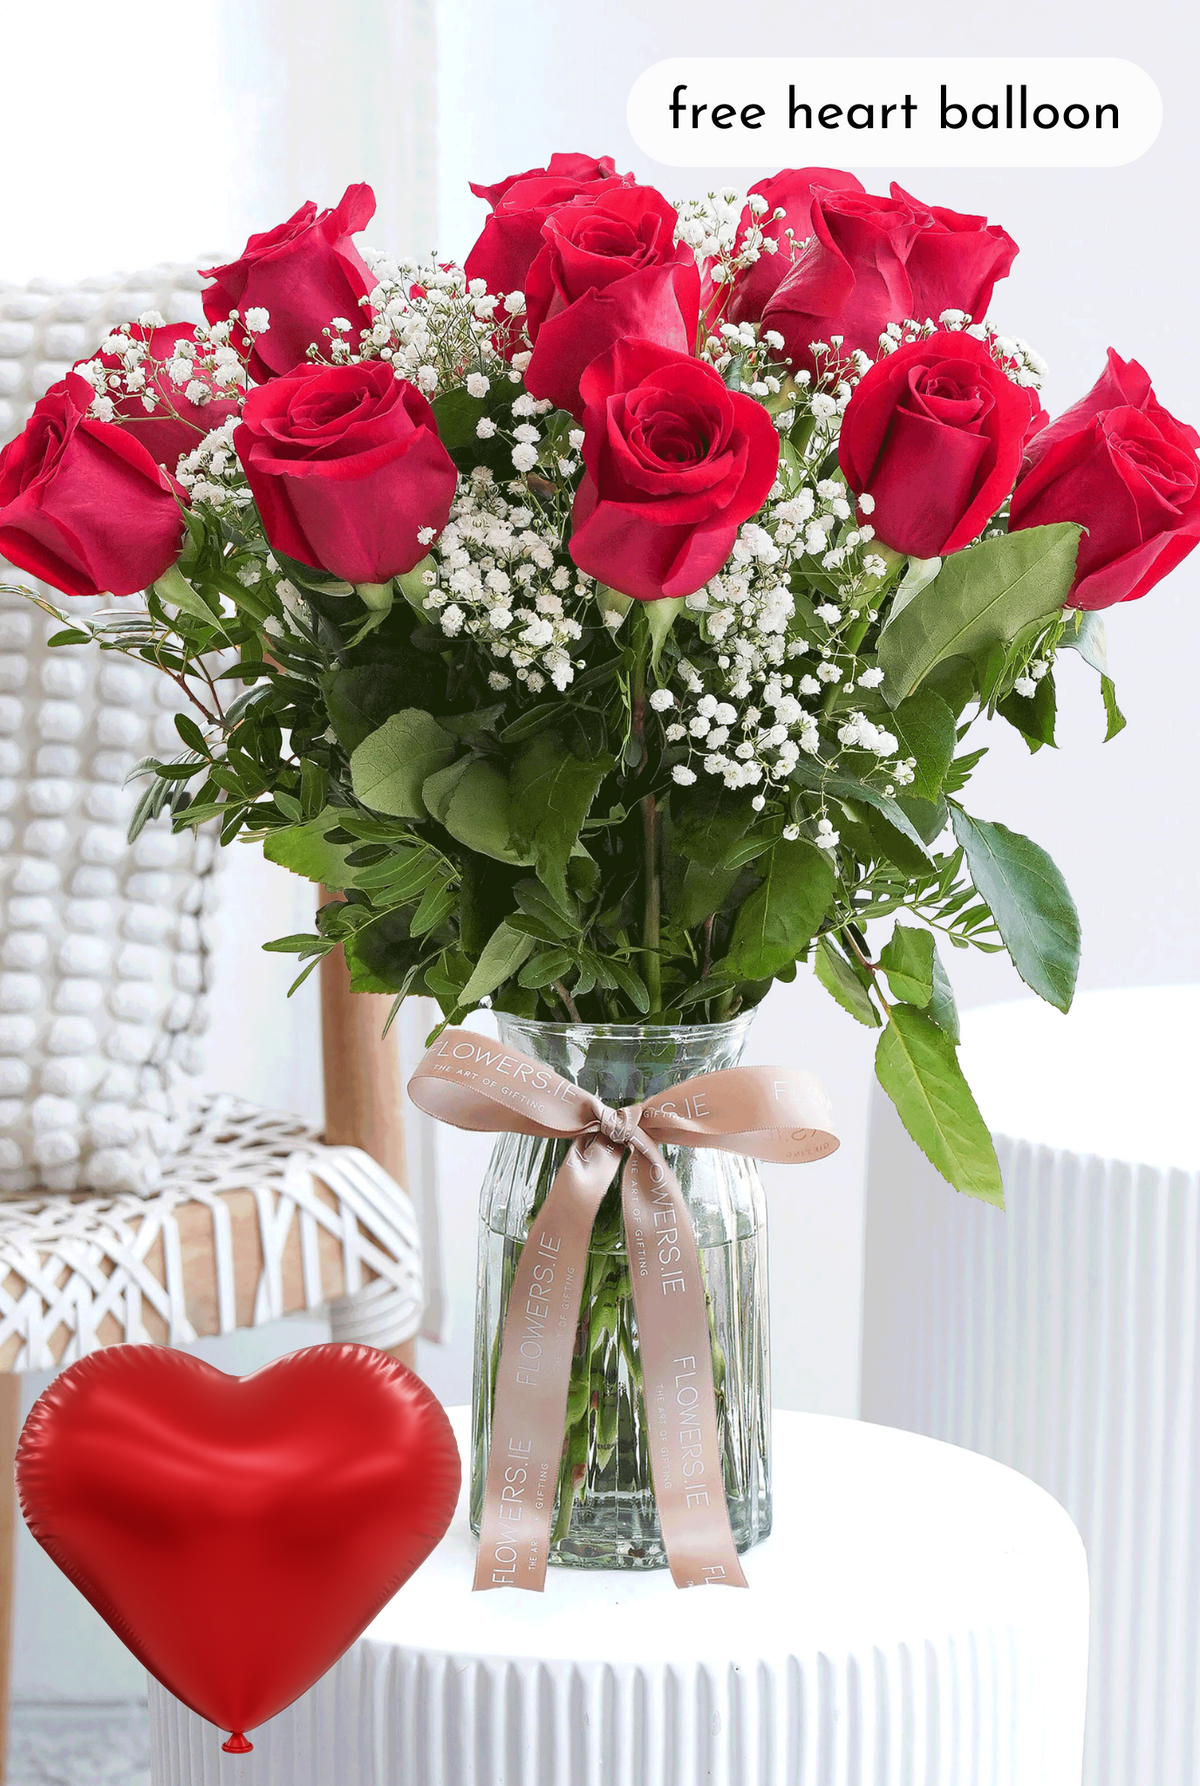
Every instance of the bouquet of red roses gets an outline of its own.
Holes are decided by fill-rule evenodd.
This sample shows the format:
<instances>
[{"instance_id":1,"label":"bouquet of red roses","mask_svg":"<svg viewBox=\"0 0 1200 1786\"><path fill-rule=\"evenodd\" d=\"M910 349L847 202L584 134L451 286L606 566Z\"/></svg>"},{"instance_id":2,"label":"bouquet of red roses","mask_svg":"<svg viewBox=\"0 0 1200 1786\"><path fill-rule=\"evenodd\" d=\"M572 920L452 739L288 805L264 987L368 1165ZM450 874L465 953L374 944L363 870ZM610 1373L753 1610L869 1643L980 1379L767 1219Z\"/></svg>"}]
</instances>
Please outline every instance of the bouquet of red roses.
<instances>
[{"instance_id":1,"label":"bouquet of red roses","mask_svg":"<svg viewBox=\"0 0 1200 1786\"><path fill-rule=\"evenodd\" d=\"M175 760L149 761L135 829L168 807L175 824L261 838L268 856L343 895L322 908L316 932L267 945L310 959L344 948L356 988L432 995L451 1019L479 1004L557 1020L675 1024L728 1018L807 965L852 1018L880 1029L878 1075L919 1145L960 1190L1000 1199L991 1142L956 1060L956 1007L937 947L1006 949L1027 985L1063 1010L1071 1003L1079 952L1078 916L1060 874L1036 843L965 809L976 720L1000 718L1037 748L1054 740L1056 657L1071 648L1099 672L1111 737L1123 724L1105 666L1101 610L1142 596L1197 543L1199 436L1161 406L1142 367L1113 353L1092 390L1052 423L1040 407L1041 360L985 317L1018 249L1002 228L827 169L798 170L677 208L606 159L567 154L483 189L492 213L464 265L404 262L354 246L374 207L363 185L323 213L310 204L209 275L203 325L167 327L153 314L121 326L40 403L0 460L0 552L67 595L146 592L139 609L70 620L61 636L152 661L190 693Z\"/></svg>"}]
</instances>

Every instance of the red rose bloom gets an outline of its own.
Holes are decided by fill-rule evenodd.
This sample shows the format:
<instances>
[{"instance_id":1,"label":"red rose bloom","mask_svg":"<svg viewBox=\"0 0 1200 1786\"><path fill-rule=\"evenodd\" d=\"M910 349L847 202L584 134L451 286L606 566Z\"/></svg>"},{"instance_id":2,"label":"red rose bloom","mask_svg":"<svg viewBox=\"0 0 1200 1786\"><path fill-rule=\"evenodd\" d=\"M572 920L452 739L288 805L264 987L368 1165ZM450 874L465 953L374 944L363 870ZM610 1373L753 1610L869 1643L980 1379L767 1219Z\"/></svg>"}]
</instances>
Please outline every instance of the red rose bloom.
<instances>
[{"instance_id":1,"label":"red rose bloom","mask_svg":"<svg viewBox=\"0 0 1200 1786\"><path fill-rule=\"evenodd\" d=\"M890 188L891 196L907 203L920 225L908 251L905 267L912 293L912 317L937 321L946 309L961 309L976 323L986 315L996 281L1008 275L1019 247L1001 226L988 224L985 217L961 214L942 207L926 206L893 182Z\"/></svg>"},{"instance_id":2,"label":"red rose bloom","mask_svg":"<svg viewBox=\"0 0 1200 1786\"><path fill-rule=\"evenodd\" d=\"M1071 520L1084 526L1069 606L1099 610L1144 595L1190 552L1200 538L1200 434L1178 421L1157 401L1147 372L1136 362L1125 362L1110 348L1106 368L1090 392L1032 440L1011 506L1010 530Z\"/></svg>"},{"instance_id":3,"label":"red rose bloom","mask_svg":"<svg viewBox=\"0 0 1200 1786\"><path fill-rule=\"evenodd\" d=\"M322 332L336 315L352 323L347 339L355 346L367 324L360 301L377 283L349 238L367 224L375 212L374 192L367 184L349 186L337 207L320 212L309 200L287 221L268 232L250 236L241 258L224 266L201 271L215 282L201 296L208 322L226 321L235 307L243 317L250 308L266 308L270 327L254 339L249 365L250 376L260 383L304 363L309 345L322 344Z\"/></svg>"},{"instance_id":4,"label":"red rose bloom","mask_svg":"<svg viewBox=\"0 0 1200 1786\"><path fill-rule=\"evenodd\" d=\"M728 292L723 314L732 322L758 321L768 300L791 268L792 246L786 233L790 230L797 246L812 234L811 209L815 189L861 193L865 190L855 175L827 168L787 169L750 187L748 195L760 195L768 206L759 220L764 237L778 244L775 252L763 252L755 263L738 273ZM748 205L743 209L738 227L738 242L755 219ZM775 220L774 212L781 208L785 215Z\"/></svg>"},{"instance_id":5,"label":"red rose bloom","mask_svg":"<svg viewBox=\"0 0 1200 1786\"><path fill-rule=\"evenodd\" d=\"M983 343L969 334L947 331L904 347L875 364L859 382L843 416L837 453L848 486L859 495L868 491L875 503L868 517L879 540L898 551L924 559L956 551L978 536L1013 487L1036 398L1009 379Z\"/></svg>"},{"instance_id":6,"label":"red rose bloom","mask_svg":"<svg viewBox=\"0 0 1200 1786\"><path fill-rule=\"evenodd\" d=\"M428 550L417 534L428 527L439 533L446 523L457 482L455 467L439 437L433 411L422 393L396 377L389 363L371 361L331 368L307 365L250 391L234 441L271 545L298 561L356 583L381 583L414 567Z\"/></svg>"},{"instance_id":7,"label":"red rose bloom","mask_svg":"<svg viewBox=\"0 0 1200 1786\"><path fill-rule=\"evenodd\" d=\"M985 220L925 206L893 183L890 198L851 192L815 192L812 204L812 233L763 309L762 323L783 335L786 354L797 369L815 369L811 342L842 336L844 353L862 349L874 359L881 334L892 321L936 319L948 308L960 309L976 321L985 314L996 280L1006 274L1018 249L1004 231Z\"/></svg>"},{"instance_id":8,"label":"red rose bloom","mask_svg":"<svg viewBox=\"0 0 1200 1786\"><path fill-rule=\"evenodd\" d=\"M775 479L779 454L778 436L766 411L752 398L728 390L718 373L701 362L648 341L622 341L593 362L583 374L585 475L575 497L570 554L579 568L604 584L640 601L689 595L700 588L727 562L741 524L761 507Z\"/></svg>"},{"instance_id":9,"label":"red rose bloom","mask_svg":"<svg viewBox=\"0 0 1200 1786\"><path fill-rule=\"evenodd\" d=\"M129 433L144 445L154 460L173 474L182 455L191 452L209 432L218 428L239 409L236 400L215 394L204 405L189 401L185 389L160 371L147 376L146 390L157 398L155 409L147 413L140 393L113 391L114 413ZM136 324L130 330L130 340L146 343L150 359L164 366L172 357L178 342L195 340L195 329L189 324L184 323L147 330ZM118 354L99 354L100 364L119 373L125 370Z\"/></svg>"},{"instance_id":10,"label":"red rose bloom","mask_svg":"<svg viewBox=\"0 0 1200 1786\"><path fill-rule=\"evenodd\" d=\"M466 260L464 270L468 279L484 279L489 292L501 295L524 289L526 274L542 246L541 225L552 212L597 185L629 183L631 175L616 176L613 158L605 156L595 159L576 153L554 153L545 168L535 168L508 177L489 187L471 183L471 191L491 204L494 209Z\"/></svg>"},{"instance_id":11,"label":"red rose bloom","mask_svg":"<svg viewBox=\"0 0 1200 1786\"><path fill-rule=\"evenodd\" d=\"M129 595L148 587L176 561L185 527L172 481L124 426L94 420L87 412L96 392L83 378L73 372L52 387L37 404L22 433L0 452L0 550L12 563L69 595Z\"/></svg>"},{"instance_id":12,"label":"red rose bloom","mask_svg":"<svg viewBox=\"0 0 1200 1786\"><path fill-rule=\"evenodd\" d=\"M700 283L692 249L674 240L677 212L653 189L644 186L608 187L558 210L542 225L543 247L528 273L526 327L534 349L524 378L531 395L582 416L580 378L588 363L619 340L637 337L687 354L694 350L699 317Z\"/></svg>"}]
</instances>

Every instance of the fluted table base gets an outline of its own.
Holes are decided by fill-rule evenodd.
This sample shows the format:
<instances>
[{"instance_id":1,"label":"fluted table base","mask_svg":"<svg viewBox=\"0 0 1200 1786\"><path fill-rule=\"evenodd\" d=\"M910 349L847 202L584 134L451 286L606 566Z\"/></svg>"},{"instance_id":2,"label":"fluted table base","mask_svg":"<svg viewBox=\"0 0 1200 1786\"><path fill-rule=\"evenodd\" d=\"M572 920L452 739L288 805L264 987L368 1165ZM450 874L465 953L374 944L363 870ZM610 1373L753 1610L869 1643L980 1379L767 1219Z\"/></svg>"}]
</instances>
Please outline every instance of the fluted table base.
<instances>
[{"instance_id":1,"label":"fluted table base","mask_svg":"<svg viewBox=\"0 0 1200 1786\"><path fill-rule=\"evenodd\" d=\"M876 1100L868 1187L863 1372L863 1416L970 1447L1026 1473L1058 1498L1077 1522L1088 1549L1093 1601L1086 1786L1194 1786L1200 1772L1200 1173L1143 1167L998 1137L1005 1188L1005 1212L953 1195L904 1136L889 1106Z\"/></svg>"},{"instance_id":2,"label":"fluted table base","mask_svg":"<svg viewBox=\"0 0 1200 1786\"><path fill-rule=\"evenodd\" d=\"M675 1591L668 1576L551 1570L547 1594L469 1593L473 1546L462 1510L446 1541L334 1670L295 1706L252 1734L256 1751L243 1759L220 1753L221 1735L151 1682L154 1786L551 1786L1036 1786L1079 1786L1088 1620L1086 1568L1078 1533L1043 1491L990 1461L905 1434L827 1417L775 1414L776 1524L772 1537L745 1557L750 1590Z\"/></svg>"}]
</instances>

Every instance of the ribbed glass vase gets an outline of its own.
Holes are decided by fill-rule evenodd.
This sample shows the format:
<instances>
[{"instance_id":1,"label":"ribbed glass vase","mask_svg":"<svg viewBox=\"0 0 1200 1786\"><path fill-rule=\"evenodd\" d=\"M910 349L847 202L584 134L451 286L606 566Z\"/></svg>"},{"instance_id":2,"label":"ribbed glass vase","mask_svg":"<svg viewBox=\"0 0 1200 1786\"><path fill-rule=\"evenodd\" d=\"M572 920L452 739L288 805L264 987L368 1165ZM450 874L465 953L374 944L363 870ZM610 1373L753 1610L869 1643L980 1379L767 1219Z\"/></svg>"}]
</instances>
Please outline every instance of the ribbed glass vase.
<instances>
[{"instance_id":1,"label":"ribbed glass vase","mask_svg":"<svg viewBox=\"0 0 1200 1786\"><path fill-rule=\"evenodd\" d=\"M550 1561L575 1567L640 1569L666 1566L651 1479L637 1329L623 1235L619 1175L604 1198L593 1231L574 1354ZM666 1147L663 1152L678 1177L696 1234L708 1304L719 1432L728 1505L736 1546L743 1551L767 1535L771 1525L769 1348L765 1205L757 1163L717 1150ZM739 1064L753 1013L720 1024L682 1027L545 1023L499 1015L501 1041L590 1090L614 1109L640 1101L686 1079ZM479 1529L490 1437L496 1363L513 1274L534 1213L544 1200L566 1151L566 1142L504 1134L494 1149L482 1191L473 1406L472 1524Z\"/></svg>"}]
</instances>

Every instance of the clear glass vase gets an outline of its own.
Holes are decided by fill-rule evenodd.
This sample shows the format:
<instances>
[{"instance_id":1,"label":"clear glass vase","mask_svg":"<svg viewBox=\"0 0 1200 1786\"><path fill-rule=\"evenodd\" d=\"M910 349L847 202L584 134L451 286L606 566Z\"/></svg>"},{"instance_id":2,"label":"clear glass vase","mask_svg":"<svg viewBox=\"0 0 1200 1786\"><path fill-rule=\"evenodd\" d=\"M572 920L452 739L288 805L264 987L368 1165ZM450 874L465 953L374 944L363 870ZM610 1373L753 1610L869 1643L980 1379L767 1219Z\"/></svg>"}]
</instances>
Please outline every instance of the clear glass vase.
<instances>
[{"instance_id":1,"label":"clear glass vase","mask_svg":"<svg viewBox=\"0 0 1200 1786\"><path fill-rule=\"evenodd\" d=\"M573 1362L550 1562L585 1568L652 1568L666 1565L651 1480L636 1321L623 1236L619 1174L600 1206L591 1241ZM739 1552L767 1536L771 1526L769 1348L765 1204L757 1163L721 1151L665 1147L694 1224L708 1301L719 1434L732 1530ZM739 1064L753 1012L721 1024L680 1027L546 1023L497 1014L505 1045L552 1067L616 1108L635 1103L688 1078ZM567 1143L505 1134L496 1142L482 1190L473 1403L472 1525L479 1531L491 1428L495 1370L514 1271L534 1213L545 1198L566 1150Z\"/></svg>"}]
</instances>

